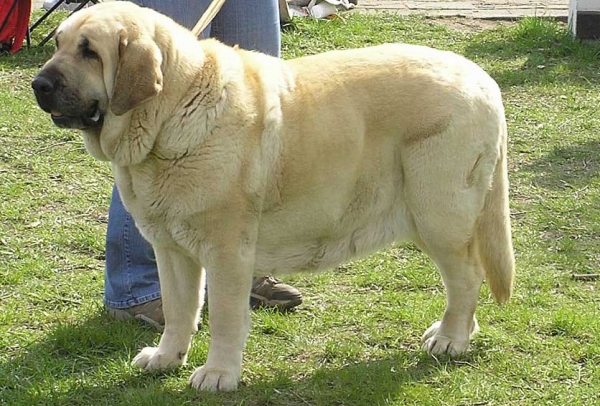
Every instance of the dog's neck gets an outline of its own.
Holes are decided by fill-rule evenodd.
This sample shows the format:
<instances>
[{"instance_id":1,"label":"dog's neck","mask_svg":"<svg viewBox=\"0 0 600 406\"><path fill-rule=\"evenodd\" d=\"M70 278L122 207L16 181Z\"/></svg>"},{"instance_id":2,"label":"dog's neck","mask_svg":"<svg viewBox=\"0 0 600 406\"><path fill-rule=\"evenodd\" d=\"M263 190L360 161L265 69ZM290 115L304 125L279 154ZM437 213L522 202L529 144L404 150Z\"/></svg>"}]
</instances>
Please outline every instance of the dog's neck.
<instances>
[{"instance_id":1,"label":"dog's neck","mask_svg":"<svg viewBox=\"0 0 600 406\"><path fill-rule=\"evenodd\" d=\"M99 134L88 134L83 140L99 137L95 143L86 143L89 152L96 157L104 156L117 166L127 166L139 164L151 153L175 157L179 151L169 151L171 145L177 145L180 149L183 144L179 139L177 143L169 142L169 133L165 130L165 123L176 121L175 125L183 124L190 117L194 116L196 120L195 126L199 127L196 136L188 140L190 144L198 144L215 124L219 102L222 96L222 87L220 73L217 69L214 53L210 51L211 46L224 46L208 41L208 47L195 40L186 44L178 43L170 38L171 45L168 51L163 54L163 89L157 96L138 107L120 116L108 111L105 117L104 125ZM199 51L191 53L182 47L195 46ZM99 153L94 153L94 149L100 149ZM194 147L188 144L187 148Z\"/></svg>"}]
</instances>

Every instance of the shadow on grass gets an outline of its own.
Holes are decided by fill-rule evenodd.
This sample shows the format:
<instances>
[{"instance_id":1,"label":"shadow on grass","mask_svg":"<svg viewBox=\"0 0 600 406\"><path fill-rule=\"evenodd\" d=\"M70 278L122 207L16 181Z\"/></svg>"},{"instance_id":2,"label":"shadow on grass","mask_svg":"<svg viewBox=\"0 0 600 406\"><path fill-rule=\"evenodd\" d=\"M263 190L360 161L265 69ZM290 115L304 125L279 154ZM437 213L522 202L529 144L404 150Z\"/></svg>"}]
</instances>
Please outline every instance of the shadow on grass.
<instances>
[{"instance_id":1,"label":"shadow on grass","mask_svg":"<svg viewBox=\"0 0 600 406\"><path fill-rule=\"evenodd\" d=\"M391 352L389 357L367 362L362 361L351 363L342 367L322 367L309 376L299 380L276 382L259 382L246 388L242 388L242 398L249 398L249 394L263 393L263 397L250 404L299 406L304 405L347 405L416 404L422 403L423 398L429 391L435 391L434 384L428 384L438 380L436 376L441 372L458 368L459 364L451 362L439 362L422 353Z\"/></svg>"},{"instance_id":2,"label":"shadow on grass","mask_svg":"<svg viewBox=\"0 0 600 406\"><path fill-rule=\"evenodd\" d=\"M549 154L522 169L529 171L535 174L535 180L537 184L547 189L556 190L563 190L568 188L577 189L584 187L590 183L592 179L600 176L600 140L591 140L586 142L567 146L566 147L556 146Z\"/></svg>"},{"instance_id":3,"label":"shadow on grass","mask_svg":"<svg viewBox=\"0 0 600 406\"><path fill-rule=\"evenodd\" d=\"M104 386L102 381L96 377L107 361L122 357L124 353L132 353L144 343L150 343L156 335L150 331L138 328L128 323L115 323L102 313L81 323L72 325L60 325L47 333L44 339L24 348L18 348L8 362L0 363L0 404L19 405L53 404L57 405L104 404L103 400L118 388ZM123 386L132 386L135 382L123 382ZM68 389L73 385L73 381L82 381L76 383L76 389ZM143 381L143 376L138 378Z\"/></svg>"},{"instance_id":4,"label":"shadow on grass","mask_svg":"<svg viewBox=\"0 0 600 406\"><path fill-rule=\"evenodd\" d=\"M0 403L15 405L143 405L199 404L212 405L357 405L382 404L399 399L406 400L419 400L425 391L435 390L426 382L440 372L458 368L460 364L452 362L439 362L420 352L397 350L384 359L351 362L341 367L324 366L309 375L298 378L287 373L274 379L253 378L251 384L242 384L238 392L211 394L198 392L182 384L198 365L189 366L165 373L149 374L128 366L130 359L141 347L152 344L157 338L157 333L130 323L115 323L102 313L80 324L60 326L49 332L44 339L26 348L18 349L10 360L0 364ZM485 357L474 353L470 356Z\"/></svg>"},{"instance_id":5,"label":"shadow on grass","mask_svg":"<svg viewBox=\"0 0 600 406\"><path fill-rule=\"evenodd\" d=\"M564 82L579 83L588 87L597 86L600 81L600 73L597 68L600 57L600 42L583 43L571 37L564 24L551 20L536 18L526 18L513 27L486 31L475 36L465 48L463 55L478 62L484 61L490 65L485 68L501 86L519 85L529 83L547 83ZM518 62L524 58L524 62Z\"/></svg>"}]
</instances>

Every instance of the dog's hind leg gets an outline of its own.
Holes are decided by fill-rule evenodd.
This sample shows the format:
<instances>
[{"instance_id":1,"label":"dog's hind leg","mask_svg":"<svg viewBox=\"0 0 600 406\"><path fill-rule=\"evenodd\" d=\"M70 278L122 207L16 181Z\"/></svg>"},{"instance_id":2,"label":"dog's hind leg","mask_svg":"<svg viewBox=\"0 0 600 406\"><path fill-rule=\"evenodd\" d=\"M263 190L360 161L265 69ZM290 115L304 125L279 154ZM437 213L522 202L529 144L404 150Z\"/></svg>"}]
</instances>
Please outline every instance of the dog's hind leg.
<instances>
[{"instance_id":1,"label":"dog's hind leg","mask_svg":"<svg viewBox=\"0 0 600 406\"><path fill-rule=\"evenodd\" d=\"M492 176L498 157L497 150L479 141L474 135L466 134L461 126L407 147L403 152L403 166L405 173L404 191L414 226L414 242L438 265L447 293L447 306L441 321L434 323L423 335L423 347L431 354L447 354L455 356L465 352L468 348L471 335L478 330L475 314L479 293L485 274L480 255L477 225L484 208L485 199L492 182ZM491 134L483 133L480 139L493 138Z\"/></svg>"},{"instance_id":2,"label":"dog's hind leg","mask_svg":"<svg viewBox=\"0 0 600 406\"><path fill-rule=\"evenodd\" d=\"M423 335L423 348L433 355L446 353L452 356L456 356L468 350L470 338L478 329L475 314L480 288L484 280L485 272L480 260L474 233L477 217L483 205L483 197L478 198L479 193L463 191L464 195L456 198L461 192L458 187L448 188L443 184L431 182L431 188L436 189L437 195L432 199L423 199L413 211L413 215L417 236L414 241L435 263L440 271L447 295L446 309L441 321L434 323Z\"/></svg>"},{"instance_id":3,"label":"dog's hind leg","mask_svg":"<svg viewBox=\"0 0 600 406\"><path fill-rule=\"evenodd\" d=\"M470 339L480 328L475 317L475 312L480 290L484 277L484 271L476 255L471 255L467 246L463 251L444 252L441 248L428 249L429 253L440 270L447 293L447 306L441 321L437 321L428 328L422 338L422 346L430 355L447 354L454 357L468 350Z\"/></svg>"},{"instance_id":4,"label":"dog's hind leg","mask_svg":"<svg viewBox=\"0 0 600 406\"><path fill-rule=\"evenodd\" d=\"M132 364L149 371L174 367L185 364L193 335L197 330L197 325L200 312L204 299L204 269L193 260L174 250L165 249L154 247L159 273L162 296L163 310L165 318L165 329L158 347L146 347L133 359Z\"/></svg>"}]
</instances>

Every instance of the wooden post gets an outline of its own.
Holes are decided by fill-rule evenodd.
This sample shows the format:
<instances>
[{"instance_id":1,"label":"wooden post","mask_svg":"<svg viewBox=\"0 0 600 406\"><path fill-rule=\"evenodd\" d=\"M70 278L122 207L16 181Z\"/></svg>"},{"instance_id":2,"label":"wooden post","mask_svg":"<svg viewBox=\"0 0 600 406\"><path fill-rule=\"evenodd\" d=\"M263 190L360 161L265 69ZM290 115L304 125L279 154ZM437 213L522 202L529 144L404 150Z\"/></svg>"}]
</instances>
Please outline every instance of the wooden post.
<instances>
[{"instance_id":1,"label":"wooden post","mask_svg":"<svg viewBox=\"0 0 600 406\"><path fill-rule=\"evenodd\" d=\"M571 33L576 37L580 39L600 39L600 0L570 0L568 22Z\"/></svg>"}]
</instances>

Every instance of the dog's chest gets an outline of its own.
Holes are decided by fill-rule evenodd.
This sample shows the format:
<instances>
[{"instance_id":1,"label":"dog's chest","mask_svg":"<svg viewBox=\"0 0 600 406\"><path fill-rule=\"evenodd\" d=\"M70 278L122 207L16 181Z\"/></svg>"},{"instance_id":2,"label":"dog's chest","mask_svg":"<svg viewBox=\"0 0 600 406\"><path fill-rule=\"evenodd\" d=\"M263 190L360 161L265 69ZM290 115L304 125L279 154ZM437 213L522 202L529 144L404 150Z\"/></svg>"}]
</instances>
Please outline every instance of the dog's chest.
<instances>
[{"instance_id":1,"label":"dog's chest","mask_svg":"<svg viewBox=\"0 0 600 406\"><path fill-rule=\"evenodd\" d=\"M159 241L163 242L172 240L172 234L170 230L174 221L186 215L186 206L192 205L189 189L189 184L186 190L186 177L175 177L171 178L155 168L150 168L145 165L141 164L134 167L118 168L114 169L116 183L125 207L131 214L144 237L151 242Z\"/></svg>"},{"instance_id":2,"label":"dog's chest","mask_svg":"<svg viewBox=\"0 0 600 406\"><path fill-rule=\"evenodd\" d=\"M235 176L229 176L237 165L234 160L207 151L203 148L196 148L181 154L171 149L170 154L162 153L153 153L140 164L128 167L114 167L115 179L125 206L135 219L138 228L148 230L143 234L156 234L158 239L171 238L172 230L188 219L219 205L223 201L227 199L226 195L231 183L235 181Z\"/></svg>"}]
</instances>

